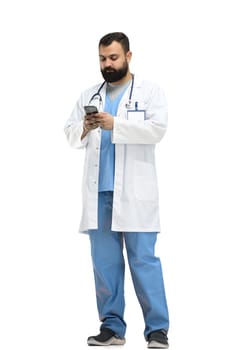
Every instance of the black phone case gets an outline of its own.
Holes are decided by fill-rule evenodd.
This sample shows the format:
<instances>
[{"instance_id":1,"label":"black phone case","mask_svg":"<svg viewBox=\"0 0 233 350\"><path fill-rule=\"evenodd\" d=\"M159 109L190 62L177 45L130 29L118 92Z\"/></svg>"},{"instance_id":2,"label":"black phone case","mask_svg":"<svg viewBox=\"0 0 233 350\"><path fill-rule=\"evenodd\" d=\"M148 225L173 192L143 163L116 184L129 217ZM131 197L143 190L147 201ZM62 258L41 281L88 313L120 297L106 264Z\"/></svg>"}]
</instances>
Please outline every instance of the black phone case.
<instances>
[{"instance_id":1,"label":"black phone case","mask_svg":"<svg viewBox=\"0 0 233 350\"><path fill-rule=\"evenodd\" d=\"M87 115L88 114L98 113L98 110L96 106L88 105L90 106L84 106L84 109Z\"/></svg>"}]
</instances>

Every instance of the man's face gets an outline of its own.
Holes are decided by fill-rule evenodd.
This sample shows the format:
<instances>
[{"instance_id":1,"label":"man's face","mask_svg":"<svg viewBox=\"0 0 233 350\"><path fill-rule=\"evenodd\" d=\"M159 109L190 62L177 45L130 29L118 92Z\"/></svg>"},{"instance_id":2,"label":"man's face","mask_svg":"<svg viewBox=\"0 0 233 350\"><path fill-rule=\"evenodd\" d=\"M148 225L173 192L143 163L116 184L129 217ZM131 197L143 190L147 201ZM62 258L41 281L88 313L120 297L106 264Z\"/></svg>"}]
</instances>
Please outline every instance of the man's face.
<instances>
[{"instance_id":1,"label":"man's face","mask_svg":"<svg viewBox=\"0 0 233 350\"><path fill-rule=\"evenodd\" d=\"M125 54L125 53L120 43L114 41L108 46L99 46L99 54L100 66L101 72L105 81L112 83L117 82L121 80L125 77L128 72L129 68L129 64L131 57L131 53L130 51Z\"/></svg>"}]
</instances>

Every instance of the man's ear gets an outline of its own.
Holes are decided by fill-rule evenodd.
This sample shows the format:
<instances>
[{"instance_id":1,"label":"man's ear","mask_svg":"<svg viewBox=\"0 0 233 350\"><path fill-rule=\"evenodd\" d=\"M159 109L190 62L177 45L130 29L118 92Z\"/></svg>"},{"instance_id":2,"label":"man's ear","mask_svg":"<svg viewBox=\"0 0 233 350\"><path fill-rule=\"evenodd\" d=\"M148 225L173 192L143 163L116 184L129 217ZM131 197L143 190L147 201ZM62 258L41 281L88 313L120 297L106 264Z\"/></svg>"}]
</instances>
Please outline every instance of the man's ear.
<instances>
[{"instance_id":1,"label":"man's ear","mask_svg":"<svg viewBox=\"0 0 233 350\"><path fill-rule=\"evenodd\" d=\"M132 56L132 52L130 51L128 51L126 55L127 62L129 63L131 60Z\"/></svg>"}]
</instances>

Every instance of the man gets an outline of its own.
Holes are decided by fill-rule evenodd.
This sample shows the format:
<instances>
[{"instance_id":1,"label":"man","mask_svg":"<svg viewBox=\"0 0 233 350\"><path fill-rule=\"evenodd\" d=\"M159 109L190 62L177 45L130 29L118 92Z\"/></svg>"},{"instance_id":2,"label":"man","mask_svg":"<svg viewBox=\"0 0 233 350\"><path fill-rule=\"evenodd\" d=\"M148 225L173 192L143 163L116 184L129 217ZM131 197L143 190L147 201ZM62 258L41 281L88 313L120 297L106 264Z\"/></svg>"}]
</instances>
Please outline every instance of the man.
<instances>
[{"instance_id":1,"label":"man","mask_svg":"<svg viewBox=\"0 0 233 350\"><path fill-rule=\"evenodd\" d=\"M168 348L167 336L169 325L169 318L160 259L153 254L157 236L160 231L157 182L154 151L156 145L165 134L167 125L167 104L162 90L152 82L140 80L130 72L129 65L132 56L127 36L119 31L105 35L99 42L99 57L100 67L104 82L84 91L81 95L65 127L65 131L70 147L86 149L83 180L83 209L80 232L89 234L95 282L97 305L101 323L100 334L87 338L88 345L121 345L125 344L126 323L124 319L124 263L123 244L126 251L135 291L143 313L145 324L144 335L149 348ZM84 109L85 105L93 105L98 108L98 113L86 114Z\"/></svg>"}]
</instances>

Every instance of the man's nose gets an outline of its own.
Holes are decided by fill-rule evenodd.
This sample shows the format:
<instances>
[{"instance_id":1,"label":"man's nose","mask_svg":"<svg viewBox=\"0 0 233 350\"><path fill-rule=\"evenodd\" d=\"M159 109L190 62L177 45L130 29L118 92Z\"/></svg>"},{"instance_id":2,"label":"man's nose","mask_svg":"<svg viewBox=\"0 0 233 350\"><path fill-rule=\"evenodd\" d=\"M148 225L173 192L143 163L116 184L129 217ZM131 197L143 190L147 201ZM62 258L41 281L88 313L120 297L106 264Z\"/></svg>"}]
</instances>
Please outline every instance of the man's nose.
<instances>
[{"instance_id":1,"label":"man's nose","mask_svg":"<svg viewBox=\"0 0 233 350\"><path fill-rule=\"evenodd\" d=\"M104 63L104 67L107 68L111 68L112 66L112 60L107 58L106 59Z\"/></svg>"}]
</instances>

